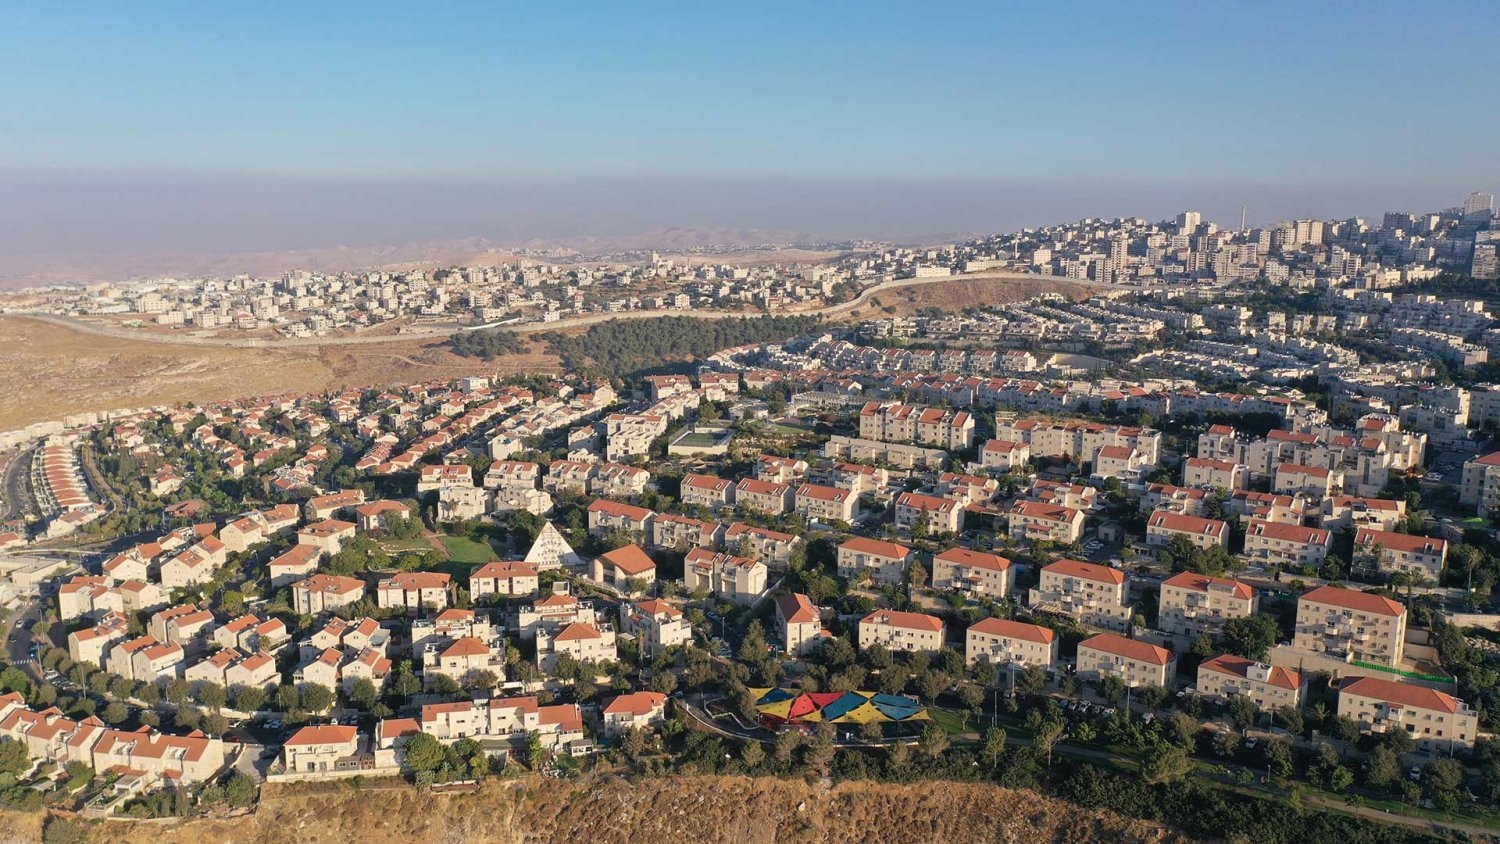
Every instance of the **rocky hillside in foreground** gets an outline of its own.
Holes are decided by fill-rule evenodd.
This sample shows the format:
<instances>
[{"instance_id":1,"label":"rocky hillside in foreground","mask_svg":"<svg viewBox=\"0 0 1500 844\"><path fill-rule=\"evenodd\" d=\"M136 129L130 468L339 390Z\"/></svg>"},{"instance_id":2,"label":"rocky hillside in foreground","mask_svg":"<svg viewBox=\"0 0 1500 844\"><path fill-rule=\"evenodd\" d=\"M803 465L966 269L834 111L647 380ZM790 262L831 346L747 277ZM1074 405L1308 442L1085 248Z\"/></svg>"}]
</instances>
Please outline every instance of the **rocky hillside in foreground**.
<instances>
[{"instance_id":1,"label":"rocky hillside in foreground","mask_svg":"<svg viewBox=\"0 0 1500 844\"><path fill-rule=\"evenodd\" d=\"M1186 842L1183 836L1156 826L1100 812L1088 811L1032 793L979 784L926 782L909 785L851 782L825 787L799 780L729 777L682 777L631 781L615 778L562 782L489 783L476 794L438 795L420 793L400 783L370 783L357 791L346 785L268 787L262 807L252 818L178 823L96 823L91 840L145 844L259 844L345 842L496 842L500 844L547 842L731 841L740 844L807 842L818 844L910 844L914 842L1012 842L1019 844L1114 842Z\"/></svg>"}]
</instances>

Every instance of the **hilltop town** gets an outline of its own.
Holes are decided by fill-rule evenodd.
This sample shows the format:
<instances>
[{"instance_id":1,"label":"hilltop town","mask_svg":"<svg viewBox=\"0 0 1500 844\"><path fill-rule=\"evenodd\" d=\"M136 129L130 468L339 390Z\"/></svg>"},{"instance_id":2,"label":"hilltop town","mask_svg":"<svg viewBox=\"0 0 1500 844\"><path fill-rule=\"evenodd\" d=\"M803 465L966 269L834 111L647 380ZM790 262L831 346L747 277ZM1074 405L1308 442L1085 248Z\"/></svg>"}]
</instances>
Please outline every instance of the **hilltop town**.
<instances>
[{"instance_id":1,"label":"hilltop town","mask_svg":"<svg viewBox=\"0 0 1500 844\"><path fill-rule=\"evenodd\" d=\"M405 320L475 329L467 378L81 414L0 435L6 666L0 672L0 803L81 825L110 818L225 817L254 808L264 786L391 779L436 794L482 789L486 780L687 774L830 777L850 789L872 780L984 780L1168 825L1189 835L1271 839L1295 824L1382 842L1493 832L1500 793L1500 539L1500 386L1495 255L1500 219L1485 194L1443 212L1226 230L1189 211L1170 221L1090 220L939 248L855 250L824 263L739 267L648 258L615 268L552 265L151 282L27 291L27 312L105 321L122 330L308 339ZM1020 272L1087 285L1084 297L1044 294L1023 301L836 322L816 318L883 285ZM744 313L729 348L679 347L707 324L619 320L554 342L571 370L562 375L497 375L487 361L515 327L600 314L667 311Z\"/></svg>"}]
</instances>

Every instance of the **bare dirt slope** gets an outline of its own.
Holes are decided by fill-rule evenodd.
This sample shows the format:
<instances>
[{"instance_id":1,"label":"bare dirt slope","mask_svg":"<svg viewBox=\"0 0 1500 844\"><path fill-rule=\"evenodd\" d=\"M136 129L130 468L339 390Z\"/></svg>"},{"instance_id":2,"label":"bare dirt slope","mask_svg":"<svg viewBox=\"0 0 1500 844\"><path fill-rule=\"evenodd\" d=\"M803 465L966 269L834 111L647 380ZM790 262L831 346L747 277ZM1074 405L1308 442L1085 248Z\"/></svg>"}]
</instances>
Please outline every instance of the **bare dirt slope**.
<instances>
[{"instance_id":1,"label":"bare dirt slope","mask_svg":"<svg viewBox=\"0 0 1500 844\"><path fill-rule=\"evenodd\" d=\"M961 279L902 287L881 291L860 307L841 315L841 321L853 322L868 319L895 316L911 316L926 307L949 312L957 312L969 307L1003 304L1018 301L1051 292L1061 293L1076 300L1088 298L1088 288L1055 278L1040 278L1036 280L990 279Z\"/></svg>"},{"instance_id":2,"label":"bare dirt slope","mask_svg":"<svg viewBox=\"0 0 1500 844\"><path fill-rule=\"evenodd\" d=\"M513 355L490 362L457 357L435 340L384 343L365 346L301 347L274 349L176 345L90 334L51 323L19 317L0 317L0 430L9 430L79 412L139 407L193 401L198 403L242 397L443 379L478 373L556 372L559 362L548 354Z\"/></svg>"},{"instance_id":3,"label":"bare dirt slope","mask_svg":"<svg viewBox=\"0 0 1500 844\"><path fill-rule=\"evenodd\" d=\"M749 844L804 842L815 844L910 844L914 842L1015 842L1021 844L1116 842L1185 842L1186 838L1155 826L1074 807L1034 794L978 784L926 783L907 785L845 782L827 789L801 781L767 778L707 777L659 779L631 782L616 778L567 783L529 781L517 784L489 784L478 794L445 796L419 793L404 785L368 785L359 793L345 785L270 787L257 815L232 821L197 821L173 825L110 823L96 826L93 840L140 844L312 844L356 842L588 842L592 844L632 844L643 841L722 841Z\"/></svg>"}]
</instances>

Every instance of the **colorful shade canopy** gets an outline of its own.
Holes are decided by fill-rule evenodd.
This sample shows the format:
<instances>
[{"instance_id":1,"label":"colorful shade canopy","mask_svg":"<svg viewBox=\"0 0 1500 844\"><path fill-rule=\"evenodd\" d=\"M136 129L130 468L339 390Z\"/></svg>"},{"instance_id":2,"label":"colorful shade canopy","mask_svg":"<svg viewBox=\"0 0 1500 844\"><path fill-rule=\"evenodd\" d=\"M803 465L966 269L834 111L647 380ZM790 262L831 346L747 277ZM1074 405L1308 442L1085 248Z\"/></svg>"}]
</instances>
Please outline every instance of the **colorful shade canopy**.
<instances>
[{"instance_id":1,"label":"colorful shade canopy","mask_svg":"<svg viewBox=\"0 0 1500 844\"><path fill-rule=\"evenodd\" d=\"M803 692L780 688L759 688L750 690L755 695L757 712L765 719L772 721L798 723L825 721L840 723L881 723L931 719L926 708L915 700L903 696L859 691L835 692Z\"/></svg>"}]
</instances>

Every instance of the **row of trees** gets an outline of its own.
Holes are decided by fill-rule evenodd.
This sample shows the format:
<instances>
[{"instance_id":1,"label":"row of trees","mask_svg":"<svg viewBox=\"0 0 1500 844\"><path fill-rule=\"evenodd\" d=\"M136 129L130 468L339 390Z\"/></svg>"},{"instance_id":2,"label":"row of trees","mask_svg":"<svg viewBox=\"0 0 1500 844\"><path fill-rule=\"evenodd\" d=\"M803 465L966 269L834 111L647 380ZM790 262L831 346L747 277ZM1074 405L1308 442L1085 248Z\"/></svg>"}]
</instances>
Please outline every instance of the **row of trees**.
<instances>
[{"instance_id":1,"label":"row of trees","mask_svg":"<svg viewBox=\"0 0 1500 844\"><path fill-rule=\"evenodd\" d=\"M569 370L611 377L619 377L674 361L700 359L726 348L752 343L773 341L809 333L819 324L816 317L805 316L710 319L671 316L640 320L614 320L594 325L581 335L547 334L543 337L550 351L560 356Z\"/></svg>"}]
</instances>

